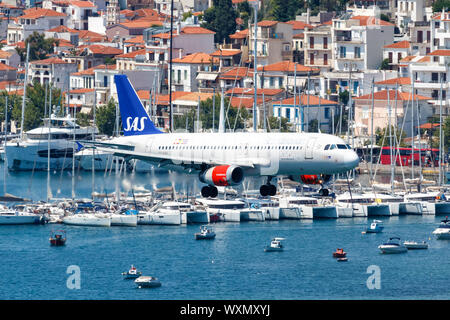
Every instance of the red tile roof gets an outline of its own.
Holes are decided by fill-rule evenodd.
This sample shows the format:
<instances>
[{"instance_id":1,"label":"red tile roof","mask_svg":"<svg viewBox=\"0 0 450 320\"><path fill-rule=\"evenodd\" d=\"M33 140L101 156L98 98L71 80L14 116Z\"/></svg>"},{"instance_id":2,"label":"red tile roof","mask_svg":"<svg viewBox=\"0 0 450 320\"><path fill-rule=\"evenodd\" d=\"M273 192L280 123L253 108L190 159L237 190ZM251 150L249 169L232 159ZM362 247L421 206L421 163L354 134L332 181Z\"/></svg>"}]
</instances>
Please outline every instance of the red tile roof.
<instances>
[{"instance_id":1,"label":"red tile roof","mask_svg":"<svg viewBox=\"0 0 450 320\"><path fill-rule=\"evenodd\" d=\"M279 22L277 21L268 20L264 20L257 23L259 24L256 24L260 27L270 27L275 25Z\"/></svg>"},{"instance_id":2,"label":"red tile roof","mask_svg":"<svg viewBox=\"0 0 450 320\"><path fill-rule=\"evenodd\" d=\"M0 63L0 70L4 71L8 71L17 70L16 68L10 66L3 63Z\"/></svg>"},{"instance_id":3,"label":"red tile roof","mask_svg":"<svg viewBox=\"0 0 450 320\"><path fill-rule=\"evenodd\" d=\"M389 22L376 18L372 16L354 16L350 19L355 20L359 20L360 24L360 26L395 26L395 25Z\"/></svg>"},{"instance_id":4,"label":"red tile roof","mask_svg":"<svg viewBox=\"0 0 450 320\"><path fill-rule=\"evenodd\" d=\"M220 61L216 58L214 58L210 55L202 52L198 52L198 53L191 54L186 56L182 58L173 59L172 63L181 63L202 64L210 64L212 60L214 63L218 63Z\"/></svg>"},{"instance_id":5,"label":"red tile roof","mask_svg":"<svg viewBox=\"0 0 450 320\"><path fill-rule=\"evenodd\" d=\"M212 56L221 57L228 56L232 56L236 55L241 54L241 50L237 49L221 49L223 50L218 50L211 54Z\"/></svg>"},{"instance_id":6,"label":"red tile roof","mask_svg":"<svg viewBox=\"0 0 450 320\"><path fill-rule=\"evenodd\" d=\"M235 95L254 95L254 89L252 88L234 88L226 91L227 96L231 94ZM264 93L265 96L274 96L282 93L285 91L282 89L269 89L263 88L265 89L257 89L257 95L261 95Z\"/></svg>"},{"instance_id":7,"label":"red tile roof","mask_svg":"<svg viewBox=\"0 0 450 320\"><path fill-rule=\"evenodd\" d=\"M51 65L54 64L69 64L69 62L67 62L59 58L53 57L45 59L41 60L39 60L31 61L30 64Z\"/></svg>"},{"instance_id":8,"label":"red tile roof","mask_svg":"<svg viewBox=\"0 0 450 320\"><path fill-rule=\"evenodd\" d=\"M73 89L69 91L69 93L76 94L81 94L91 92L95 91L94 90L93 88L81 88L77 89Z\"/></svg>"},{"instance_id":9,"label":"red tile roof","mask_svg":"<svg viewBox=\"0 0 450 320\"><path fill-rule=\"evenodd\" d=\"M44 17L66 17L66 14L58 12L53 10L47 9L38 8L34 8L32 9L28 9L24 10L24 15L23 15L17 18L22 19L36 19Z\"/></svg>"},{"instance_id":10,"label":"red tile roof","mask_svg":"<svg viewBox=\"0 0 450 320\"><path fill-rule=\"evenodd\" d=\"M248 35L249 30L248 29L244 29L246 30L238 31L236 33L229 36L232 39L243 39L247 37Z\"/></svg>"},{"instance_id":11,"label":"red tile roof","mask_svg":"<svg viewBox=\"0 0 450 320\"><path fill-rule=\"evenodd\" d=\"M79 31L80 30L71 29L63 25L56 27L46 31L50 32L61 33L65 32L74 33L78 33Z\"/></svg>"},{"instance_id":12,"label":"red tile roof","mask_svg":"<svg viewBox=\"0 0 450 320\"><path fill-rule=\"evenodd\" d=\"M410 48L410 42L405 40L403 41L402 41L390 44L389 45L385 45L384 48L399 48L403 49Z\"/></svg>"},{"instance_id":13,"label":"red tile roof","mask_svg":"<svg viewBox=\"0 0 450 320\"><path fill-rule=\"evenodd\" d=\"M433 56L450 56L450 49L439 49L437 50L436 50L428 54L428 55Z\"/></svg>"},{"instance_id":14,"label":"red tile roof","mask_svg":"<svg viewBox=\"0 0 450 320\"><path fill-rule=\"evenodd\" d=\"M215 32L205 28L199 27L184 27L181 31L181 33L188 34L215 34Z\"/></svg>"},{"instance_id":15,"label":"red tile roof","mask_svg":"<svg viewBox=\"0 0 450 320\"><path fill-rule=\"evenodd\" d=\"M308 105L338 105L338 103L336 102L321 98L319 96L311 95L302 94L301 96L297 96L295 100L297 105ZM293 97L282 100L281 104L284 105L294 105L294 97Z\"/></svg>"},{"instance_id":16,"label":"red tile roof","mask_svg":"<svg viewBox=\"0 0 450 320\"><path fill-rule=\"evenodd\" d=\"M223 73L222 74L219 78L219 79L228 80L235 80L235 79L239 80L244 77L253 77L253 69L250 69L246 67L237 67Z\"/></svg>"},{"instance_id":17,"label":"red tile roof","mask_svg":"<svg viewBox=\"0 0 450 320\"><path fill-rule=\"evenodd\" d=\"M397 85L395 84L402 85L411 85L411 78L409 77L398 77L400 78L395 78L382 81L375 82L376 85Z\"/></svg>"},{"instance_id":18,"label":"red tile roof","mask_svg":"<svg viewBox=\"0 0 450 320\"><path fill-rule=\"evenodd\" d=\"M407 101L412 100L412 93L404 92L393 90L383 90L375 93L374 94L374 100L378 100L387 101L388 99L388 91L389 93L389 99L390 101L394 101L397 96L397 100L403 101ZM353 99L360 100L371 100L372 98L372 94L368 94L358 97L357 97ZM424 100L431 100L432 98L419 95L415 94L413 99Z\"/></svg>"},{"instance_id":19,"label":"red tile roof","mask_svg":"<svg viewBox=\"0 0 450 320\"><path fill-rule=\"evenodd\" d=\"M304 30L306 28L312 29L315 27L302 21L290 20L292 21L288 21L287 23L292 25L293 26L293 30Z\"/></svg>"},{"instance_id":20,"label":"red tile roof","mask_svg":"<svg viewBox=\"0 0 450 320\"><path fill-rule=\"evenodd\" d=\"M117 55L123 53L123 50L118 48L107 46L95 44L94 45L84 46L78 47L80 48L84 47L91 51L93 54L104 55Z\"/></svg>"},{"instance_id":21,"label":"red tile roof","mask_svg":"<svg viewBox=\"0 0 450 320\"><path fill-rule=\"evenodd\" d=\"M295 70L295 65L296 67L296 71L299 72L307 72L312 71L310 72L318 71L318 69L314 69L310 67L307 67L303 65L289 61L287 60L288 61L284 61L278 62L273 64L260 67L258 67L257 71L273 71L290 72L294 72Z\"/></svg>"},{"instance_id":22,"label":"red tile roof","mask_svg":"<svg viewBox=\"0 0 450 320\"><path fill-rule=\"evenodd\" d=\"M69 1L70 4L77 7L83 8L96 7L95 4L89 1L82 1L76 0L73 0Z\"/></svg>"},{"instance_id":23,"label":"red tile roof","mask_svg":"<svg viewBox=\"0 0 450 320\"><path fill-rule=\"evenodd\" d=\"M120 54L115 57L116 59L119 58L134 58L138 55L145 55L146 53L146 49L144 48L145 49L136 50L131 52L125 53Z\"/></svg>"}]
</instances>

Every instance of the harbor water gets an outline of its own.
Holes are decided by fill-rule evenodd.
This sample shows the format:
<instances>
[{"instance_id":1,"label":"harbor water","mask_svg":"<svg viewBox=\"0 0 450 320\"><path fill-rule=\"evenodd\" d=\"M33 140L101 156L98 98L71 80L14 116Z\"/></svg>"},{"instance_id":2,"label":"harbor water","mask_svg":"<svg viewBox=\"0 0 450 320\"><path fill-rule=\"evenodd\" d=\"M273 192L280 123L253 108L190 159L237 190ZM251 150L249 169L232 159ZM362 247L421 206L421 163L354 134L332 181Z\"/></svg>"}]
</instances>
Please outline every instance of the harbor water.
<instances>
[{"instance_id":1,"label":"harbor water","mask_svg":"<svg viewBox=\"0 0 450 320\"><path fill-rule=\"evenodd\" d=\"M214 229L217 235L214 241L196 241L193 234L199 231L199 225L116 227L105 228L50 225L0 226L0 299L150 299L163 300L268 299L272 300L333 299L448 299L450 295L447 275L450 258L450 241L435 240L431 233L438 225L441 217L427 216L398 216L382 218L385 229L381 234L362 234L370 220L365 218L344 218L333 220L290 220L231 223L214 223ZM2 184L9 194L43 201L46 197L46 172L7 173L6 181L1 167ZM165 174L125 176L123 186L131 185L148 189L175 184L178 189L188 187L195 189L192 182L197 178ZM429 244L428 250L418 250L396 255L382 255L377 247L393 235L405 240L426 240ZM121 273L128 270L133 263L145 275L158 277L163 286L152 289L137 289L132 280L123 280ZM71 172L54 172L52 176L52 192L54 197L71 197ZM79 172L76 176L76 197L90 197L92 180L89 172ZM98 173L96 177L97 192L114 192L114 174ZM50 230L63 228L67 233L67 244L62 247L50 247L49 240ZM274 237L284 237L285 250L281 252L264 252L264 247ZM338 262L331 255L338 248L345 248L348 262Z\"/></svg>"}]
</instances>

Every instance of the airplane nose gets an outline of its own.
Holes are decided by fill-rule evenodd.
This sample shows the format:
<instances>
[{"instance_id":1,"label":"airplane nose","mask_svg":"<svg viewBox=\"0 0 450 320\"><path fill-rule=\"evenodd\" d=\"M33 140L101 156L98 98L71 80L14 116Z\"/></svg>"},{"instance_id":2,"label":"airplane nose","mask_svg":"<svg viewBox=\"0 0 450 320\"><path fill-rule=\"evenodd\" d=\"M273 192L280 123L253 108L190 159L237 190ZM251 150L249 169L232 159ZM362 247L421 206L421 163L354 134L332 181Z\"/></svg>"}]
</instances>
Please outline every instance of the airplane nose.
<instances>
[{"instance_id":1,"label":"airplane nose","mask_svg":"<svg viewBox=\"0 0 450 320\"><path fill-rule=\"evenodd\" d=\"M349 170L354 169L359 163L359 158L356 152L350 150L345 154L343 163L345 167Z\"/></svg>"}]
</instances>

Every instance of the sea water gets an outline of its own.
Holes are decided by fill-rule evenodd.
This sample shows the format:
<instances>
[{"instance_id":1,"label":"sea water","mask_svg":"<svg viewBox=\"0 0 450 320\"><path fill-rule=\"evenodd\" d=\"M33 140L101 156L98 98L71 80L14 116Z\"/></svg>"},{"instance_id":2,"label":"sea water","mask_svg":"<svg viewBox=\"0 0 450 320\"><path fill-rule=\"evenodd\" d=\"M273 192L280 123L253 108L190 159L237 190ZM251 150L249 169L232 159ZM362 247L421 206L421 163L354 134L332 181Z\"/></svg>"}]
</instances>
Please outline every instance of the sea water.
<instances>
[{"instance_id":1,"label":"sea water","mask_svg":"<svg viewBox=\"0 0 450 320\"><path fill-rule=\"evenodd\" d=\"M0 226L0 299L152 299L163 300L268 299L272 300L333 299L448 299L450 295L448 272L450 260L450 241L435 240L431 233L437 226L441 217L427 216L380 217L386 227L381 234L361 234L372 219L362 218L343 218L335 220L290 220L232 223L217 223L213 225L217 236L213 241L194 241L194 233L199 231L199 225L118 227L103 228L51 225ZM8 193L37 200L46 199L46 172L23 173L7 173L5 186ZM150 175L143 174L125 178L120 187L130 185L149 188L175 184L180 189L187 186L192 179L164 174ZM393 235L405 240L429 241L429 250L409 251L403 254L382 255L377 247ZM124 280L121 274L129 269L132 263L145 275L158 277L163 286L152 289L138 289L132 280ZM71 172L52 172L52 196L71 197ZM90 173L78 172L76 176L76 194L80 197L89 197L92 189ZM111 175L98 172L96 178L97 192L114 192L115 178ZM67 244L62 247L51 247L48 240L52 230L63 229L67 232ZM281 252L263 252L272 237L284 237L285 250ZM331 255L339 247L347 252L348 262L338 262Z\"/></svg>"}]
</instances>

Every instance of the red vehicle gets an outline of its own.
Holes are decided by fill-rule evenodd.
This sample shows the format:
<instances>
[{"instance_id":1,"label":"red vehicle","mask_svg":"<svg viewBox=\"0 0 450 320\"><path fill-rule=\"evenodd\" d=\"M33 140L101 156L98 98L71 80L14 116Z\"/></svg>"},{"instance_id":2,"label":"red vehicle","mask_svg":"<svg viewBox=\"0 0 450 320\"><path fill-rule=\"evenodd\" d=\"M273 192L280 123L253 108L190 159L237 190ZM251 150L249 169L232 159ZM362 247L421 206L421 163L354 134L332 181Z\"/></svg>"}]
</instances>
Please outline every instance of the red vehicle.
<instances>
[{"instance_id":1,"label":"red vehicle","mask_svg":"<svg viewBox=\"0 0 450 320\"><path fill-rule=\"evenodd\" d=\"M439 166L439 149L435 148L432 149L428 148L424 148L420 149L414 148L414 155L412 149L413 148L398 147L400 148L392 148L392 159L394 159L396 165L401 166L411 166L413 157L414 157L414 165L418 165L421 163L423 167L433 167L433 161L435 167ZM387 165L391 164L391 147L382 147L380 159L381 164Z\"/></svg>"}]
</instances>

